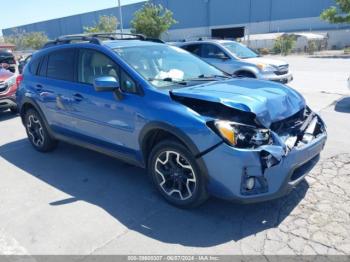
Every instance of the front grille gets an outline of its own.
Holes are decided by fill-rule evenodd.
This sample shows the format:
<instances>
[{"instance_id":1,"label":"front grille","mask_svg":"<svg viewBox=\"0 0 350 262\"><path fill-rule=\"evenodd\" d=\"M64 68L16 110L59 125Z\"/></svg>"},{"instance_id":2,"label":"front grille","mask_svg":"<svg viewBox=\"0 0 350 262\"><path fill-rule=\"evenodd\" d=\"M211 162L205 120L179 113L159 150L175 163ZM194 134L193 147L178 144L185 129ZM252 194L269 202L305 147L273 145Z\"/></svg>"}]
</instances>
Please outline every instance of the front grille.
<instances>
[{"instance_id":1,"label":"front grille","mask_svg":"<svg viewBox=\"0 0 350 262\"><path fill-rule=\"evenodd\" d=\"M274 73L277 75L284 75L288 73L289 71L289 66L288 64L286 65L278 66L277 69Z\"/></svg>"},{"instance_id":2,"label":"front grille","mask_svg":"<svg viewBox=\"0 0 350 262\"><path fill-rule=\"evenodd\" d=\"M2 82L0 82L0 93L5 92L7 90L8 86L6 83Z\"/></svg>"},{"instance_id":3,"label":"front grille","mask_svg":"<svg viewBox=\"0 0 350 262\"><path fill-rule=\"evenodd\" d=\"M275 71L274 73L277 75L283 75L288 74L288 71Z\"/></svg>"}]
</instances>

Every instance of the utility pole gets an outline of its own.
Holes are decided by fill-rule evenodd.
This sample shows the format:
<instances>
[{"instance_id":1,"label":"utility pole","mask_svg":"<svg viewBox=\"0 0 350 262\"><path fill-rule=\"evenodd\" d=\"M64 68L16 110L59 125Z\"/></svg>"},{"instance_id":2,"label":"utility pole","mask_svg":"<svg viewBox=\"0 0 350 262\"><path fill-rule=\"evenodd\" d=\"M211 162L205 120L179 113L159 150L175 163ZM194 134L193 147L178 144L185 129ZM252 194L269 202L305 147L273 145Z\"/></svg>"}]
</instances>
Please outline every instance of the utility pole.
<instances>
[{"instance_id":1,"label":"utility pole","mask_svg":"<svg viewBox=\"0 0 350 262\"><path fill-rule=\"evenodd\" d=\"M120 25L120 33L123 33L123 20L122 11L121 4L121 0L118 0L119 13Z\"/></svg>"}]
</instances>

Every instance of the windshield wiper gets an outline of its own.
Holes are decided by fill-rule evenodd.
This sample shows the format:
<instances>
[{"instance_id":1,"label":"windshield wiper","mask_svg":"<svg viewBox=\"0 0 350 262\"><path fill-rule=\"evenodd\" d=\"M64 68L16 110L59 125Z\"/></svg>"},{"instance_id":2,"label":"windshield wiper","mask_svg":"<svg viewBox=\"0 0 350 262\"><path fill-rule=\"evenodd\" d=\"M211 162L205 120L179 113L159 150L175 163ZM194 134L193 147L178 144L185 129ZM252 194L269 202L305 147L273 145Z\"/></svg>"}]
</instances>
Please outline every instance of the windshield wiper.
<instances>
[{"instance_id":1,"label":"windshield wiper","mask_svg":"<svg viewBox=\"0 0 350 262\"><path fill-rule=\"evenodd\" d=\"M149 78L148 81L157 81L166 82L182 85L187 85L187 81L183 80L179 80L179 81L173 79L169 77L165 78L162 78L164 79L158 78Z\"/></svg>"},{"instance_id":2,"label":"windshield wiper","mask_svg":"<svg viewBox=\"0 0 350 262\"><path fill-rule=\"evenodd\" d=\"M211 75L209 76L201 75L196 78L188 79L184 80L186 81L215 81L218 79L216 78L228 79L232 78L231 76L223 75Z\"/></svg>"}]
</instances>

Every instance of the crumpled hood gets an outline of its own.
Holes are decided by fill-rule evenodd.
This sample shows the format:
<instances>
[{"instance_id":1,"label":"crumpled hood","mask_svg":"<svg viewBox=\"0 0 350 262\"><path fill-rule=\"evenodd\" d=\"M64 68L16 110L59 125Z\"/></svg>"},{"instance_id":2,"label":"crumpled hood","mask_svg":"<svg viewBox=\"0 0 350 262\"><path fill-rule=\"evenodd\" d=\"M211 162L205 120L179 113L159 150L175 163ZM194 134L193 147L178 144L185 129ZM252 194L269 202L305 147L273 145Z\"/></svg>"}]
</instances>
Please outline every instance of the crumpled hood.
<instances>
[{"instance_id":1,"label":"crumpled hood","mask_svg":"<svg viewBox=\"0 0 350 262\"><path fill-rule=\"evenodd\" d=\"M243 59L244 62L255 64L255 65L260 64L265 64L274 66L278 67L280 66L287 65L288 63L284 61L280 60L271 59L267 58L257 57L258 58L253 58Z\"/></svg>"},{"instance_id":2,"label":"crumpled hood","mask_svg":"<svg viewBox=\"0 0 350 262\"><path fill-rule=\"evenodd\" d=\"M185 97L220 103L226 106L239 110L255 114L259 122L266 127L270 127L271 123L282 120L291 116L298 112L306 106L304 98L296 91L284 85L272 82L249 79L232 79L232 80L217 82L213 82L206 84L178 89L172 90L172 95L180 97Z\"/></svg>"}]
</instances>

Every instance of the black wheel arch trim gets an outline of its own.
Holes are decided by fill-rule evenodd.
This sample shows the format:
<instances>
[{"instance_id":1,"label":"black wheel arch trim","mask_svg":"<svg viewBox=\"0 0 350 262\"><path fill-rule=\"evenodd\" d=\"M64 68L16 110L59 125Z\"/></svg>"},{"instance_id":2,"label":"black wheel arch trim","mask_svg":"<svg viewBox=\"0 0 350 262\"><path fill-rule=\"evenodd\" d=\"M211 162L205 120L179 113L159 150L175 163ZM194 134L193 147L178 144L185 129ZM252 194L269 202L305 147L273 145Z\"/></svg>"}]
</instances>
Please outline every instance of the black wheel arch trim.
<instances>
[{"instance_id":1,"label":"black wheel arch trim","mask_svg":"<svg viewBox=\"0 0 350 262\"><path fill-rule=\"evenodd\" d=\"M256 73L249 69L242 68L237 70L232 74L232 75L236 76L240 74L238 73L244 73L251 74L254 78L258 78L257 77Z\"/></svg>"},{"instance_id":2,"label":"black wheel arch trim","mask_svg":"<svg viewBox=\"0 0 350 262\"><path fill-rule=\"evenodd\" d=\"M24 121L25 113L23 110L23 105L24 107L27 103L28 104L34 108L37 111L41 118L44 122L44 124L50 136L55 137L54 133L50 127L45 117L45 116L37 102L35 100L28 97L25 97L21 103L19 110L19 113L21 117L22 123L25 124Z\"/></svg>"},{"instance_id":3,"label":"black wheel arch trim","mask_svg":"<svg viewBox=\"0 0 350 262\"><path fill-rule=\"evenodd\" d=\"M192 154L196 157L201 153L197 147L187 135L182 131L176 127L162 122L152 122L147 124L146 124L141 131L139 137L139 141L140 147L142 151L142 154L144 154L144 146L145 146L144 142L152 132L153 131L158 130L162 130L171 134L177 138L188 147Z\"/></svg>"},{"instance_id":4,"label":"black wheel arch trim","mask_svg":"<svg viewBox=\"0 0 350 262\"><path fill-rule=\"evenodd\" d=\"M139 143L143 160L147 163L147 159L145 159L145 144L144 142L152 132L153 131L159 129L167 132L171 134L180 140L190 151L194 156L196 160L201 173L202 173L207 181L209 177L208 175L208 171L202 156L210 151L215 149L218 145L215 145L204 151L200 152L198 148L186 134L178 128L174 126L161 122L152 122L147 124L141 131L139 137Z\"/></svg>"}]
</instances>

